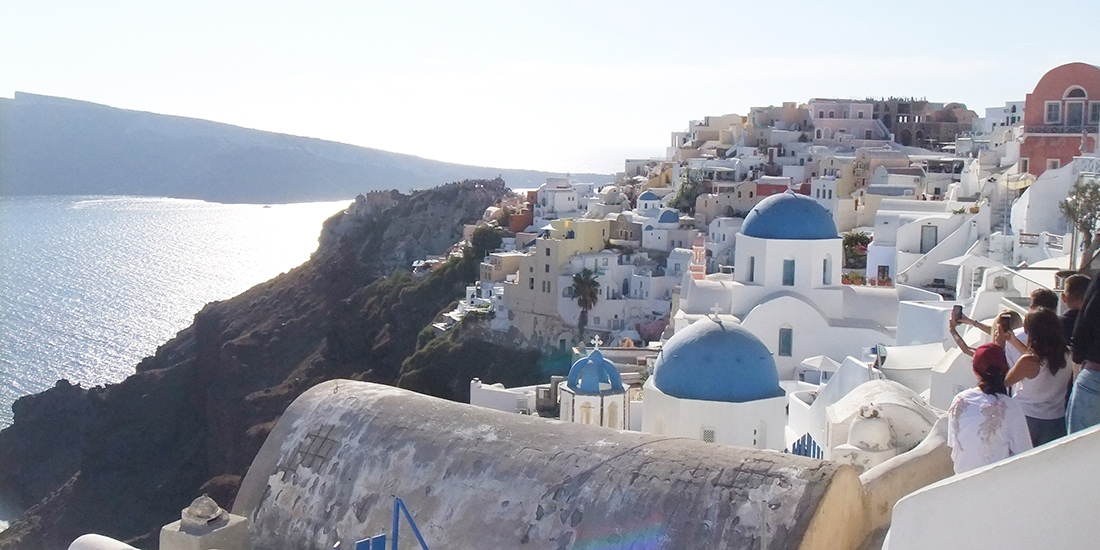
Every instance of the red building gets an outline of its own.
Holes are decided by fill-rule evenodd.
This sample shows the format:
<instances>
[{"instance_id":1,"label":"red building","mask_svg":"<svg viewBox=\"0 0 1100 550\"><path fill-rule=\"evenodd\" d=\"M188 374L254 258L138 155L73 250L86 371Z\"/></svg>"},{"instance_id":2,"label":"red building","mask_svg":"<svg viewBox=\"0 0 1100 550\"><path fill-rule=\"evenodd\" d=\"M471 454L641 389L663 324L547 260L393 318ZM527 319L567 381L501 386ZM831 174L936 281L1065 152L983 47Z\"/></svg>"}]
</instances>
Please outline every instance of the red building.
<instances>
[{"instance_id":1,"label":"red building","mask_svg":"<svg viewBox=\"0 0 1100 550\"><path fill-rule=\"evenodd\" d=\"M1100 67L1076 62L1056 67L1045 74L1025 100L1024 137L1021 147L1021 169L1037 176L1046 170L1063 166L1082 153L1082 144L1085 152L1092 151L1096 144L1100 111Z\"/></svg>"}]
</instances>

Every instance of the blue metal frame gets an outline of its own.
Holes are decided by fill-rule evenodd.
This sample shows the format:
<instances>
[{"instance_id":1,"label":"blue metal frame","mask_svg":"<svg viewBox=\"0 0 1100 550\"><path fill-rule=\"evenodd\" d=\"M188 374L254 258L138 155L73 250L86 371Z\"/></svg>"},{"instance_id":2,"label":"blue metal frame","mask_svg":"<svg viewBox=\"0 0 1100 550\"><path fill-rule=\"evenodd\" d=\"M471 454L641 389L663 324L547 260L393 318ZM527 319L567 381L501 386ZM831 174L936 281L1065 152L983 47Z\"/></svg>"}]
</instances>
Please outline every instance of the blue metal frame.
<instances>
[{"instance_id":1,"label":"blue metal frame","mask_svg":"<svg viewBox=\"0 0 1100 550\"><path fill-rule=\"evenodd\" d=\"M421 546L422 550L429 550L428 546L424 540L408 509L400 498L395 497L391 550L398 550L399 530L399 526L400 515L403 511L405 517Z\"/></svg>"}]
</instances>

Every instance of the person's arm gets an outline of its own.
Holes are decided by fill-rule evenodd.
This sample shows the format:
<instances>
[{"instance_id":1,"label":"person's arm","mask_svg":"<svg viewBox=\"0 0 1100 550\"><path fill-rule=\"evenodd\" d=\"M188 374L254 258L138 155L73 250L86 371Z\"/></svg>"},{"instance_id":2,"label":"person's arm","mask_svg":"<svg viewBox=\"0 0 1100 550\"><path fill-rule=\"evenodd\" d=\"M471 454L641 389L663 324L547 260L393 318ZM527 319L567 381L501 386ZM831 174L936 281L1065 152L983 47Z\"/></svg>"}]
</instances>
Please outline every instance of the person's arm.
<instances>
[{"instance_id":1,"label":"person's arm","mask_svg":"<svg viewBox=\"0 0 1100 550\"><path fill-rule=\"evenodd\" d=\"M999 338L1002 346L1006 346L1010 345L1022 355L1026 355L1028 352L1028 348L1016 335L1016 331L1012 330L1003 331L999 323L994 331L994 336L995 340Z\"/></svg>"},{"instance_id":2,"label":"person's arm","mask_svg":"<svg viewBox=\"0 0 1100 550\"><path fill-rule=\"evenodd\" d=\"M1100 276L1095 276L1088 287L1074 327L1071 350L1073 363L1082 363L1086 360L1097 361L1097 350L1100 333Z\"/></svg>"},{"instance_id":3,"label":"person's arm","mask_svg":"<svg viewBox=\"0 0 1100 550\"><path fill-rule=\"evenodd\" d=\"M1024 354L1010 370L1006 376L1005 381L1005 386L1009 387L1024 379L1033 379L1039 374L1040 368L1040 361L1037 355L1030 354Z\"/></svg>"},{"instance_id":4,"label":"person's arm","mask_svg":"<svg viewBox=\"0 0 1100 550\"><path fill-rule=\"evenodd\" d=\"M990 325L986 325L976 320L968 318L967 316L960 314L959 324L967 324L979 329L989 335L992 335L992 328Z\"/></svg>"},{"instance_id":5,"label":"person's arm","mask_svg":"<svg viewBox=\"0 0 1100 550\"><path fill-rule=\"evenodd\" d=\"M1010 455L1014 456L1033 448L1029 431L1028 431L1026 419L1022 409L1019 404L1010 398L1006 398L1006 402L1005 435L1008 441Z\"/></svg>"},{"instance_id":6,"label":"person's arm","mask_svg":"<svg viewBox=\"0 0 1100 550\"><path fill-rule=\"evenodd\" d=\"M955 342L962 352L967 355L972 357L974 354L974 349L968 346L965 341L961 338L957 332L957 322L953 319L949 319L949 332Z\"/></svg>"}]
</instances>

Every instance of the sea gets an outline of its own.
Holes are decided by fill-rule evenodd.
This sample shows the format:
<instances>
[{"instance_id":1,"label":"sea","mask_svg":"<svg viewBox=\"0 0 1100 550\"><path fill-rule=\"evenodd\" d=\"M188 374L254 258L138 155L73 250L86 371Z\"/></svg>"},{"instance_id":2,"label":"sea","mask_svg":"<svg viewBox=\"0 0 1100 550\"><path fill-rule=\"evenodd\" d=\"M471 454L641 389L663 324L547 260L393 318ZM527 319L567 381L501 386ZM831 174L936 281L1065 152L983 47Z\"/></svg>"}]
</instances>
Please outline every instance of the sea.
<instances>
[{"instance_id":1,"label":"sea","mask_svg":"<svg viewBox=\"0 0 1100 550\"><path fill-rule=\"evenodd\" d=\"M118 382L133 373L138 362L192 323L193 317L207 302L227 299L303 263L316 250L323 221L350 205L351 200L272 205L222 204L193 200L120 196L34 196L30 197L0 197L0 430L13 422L11 404L21 396L43 391L63 378L87 388ZM0 502L0 531L13 511Z\"/></svg>"},{"instance_id":2,"label":"sea","mask_svg":"<svg viewBox=\"0 0 1100 550\"><path fill-rule=\"evenodd\" d=\"M39 196L0 198L0 429L12 423L11 405L18 397L48 389L61 379L87 387L117 382L132 374L138 362L191 323L195 314L208 302L226 299L303 263L317 247L322 222L349 205L350 201L270 205L220 204L194 200L117 196Z\"/></svg>"}]
</instances>

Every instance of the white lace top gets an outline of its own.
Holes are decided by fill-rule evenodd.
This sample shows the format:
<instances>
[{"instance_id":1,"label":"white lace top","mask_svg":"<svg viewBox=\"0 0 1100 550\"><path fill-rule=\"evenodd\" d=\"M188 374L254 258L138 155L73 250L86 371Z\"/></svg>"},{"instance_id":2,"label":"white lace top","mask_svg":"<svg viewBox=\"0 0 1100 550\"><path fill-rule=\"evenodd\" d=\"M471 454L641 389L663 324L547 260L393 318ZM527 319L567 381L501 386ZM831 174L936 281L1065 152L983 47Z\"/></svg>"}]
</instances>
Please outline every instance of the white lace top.
<instances>
[{"instance_id":1,"label":"white lace top","mask_svg":"<svg viewBox=\"0 0 1100 550\"><path fill-rule=\"evenodd\" d=\"M955 398L949 410L948 443L952 450L951 454L955 472L960 473L1004 459L1032 448L1024 413L1018 402L1003 394L985 394L978 387L961 391Z\"/></svg>"}]
</instances>

